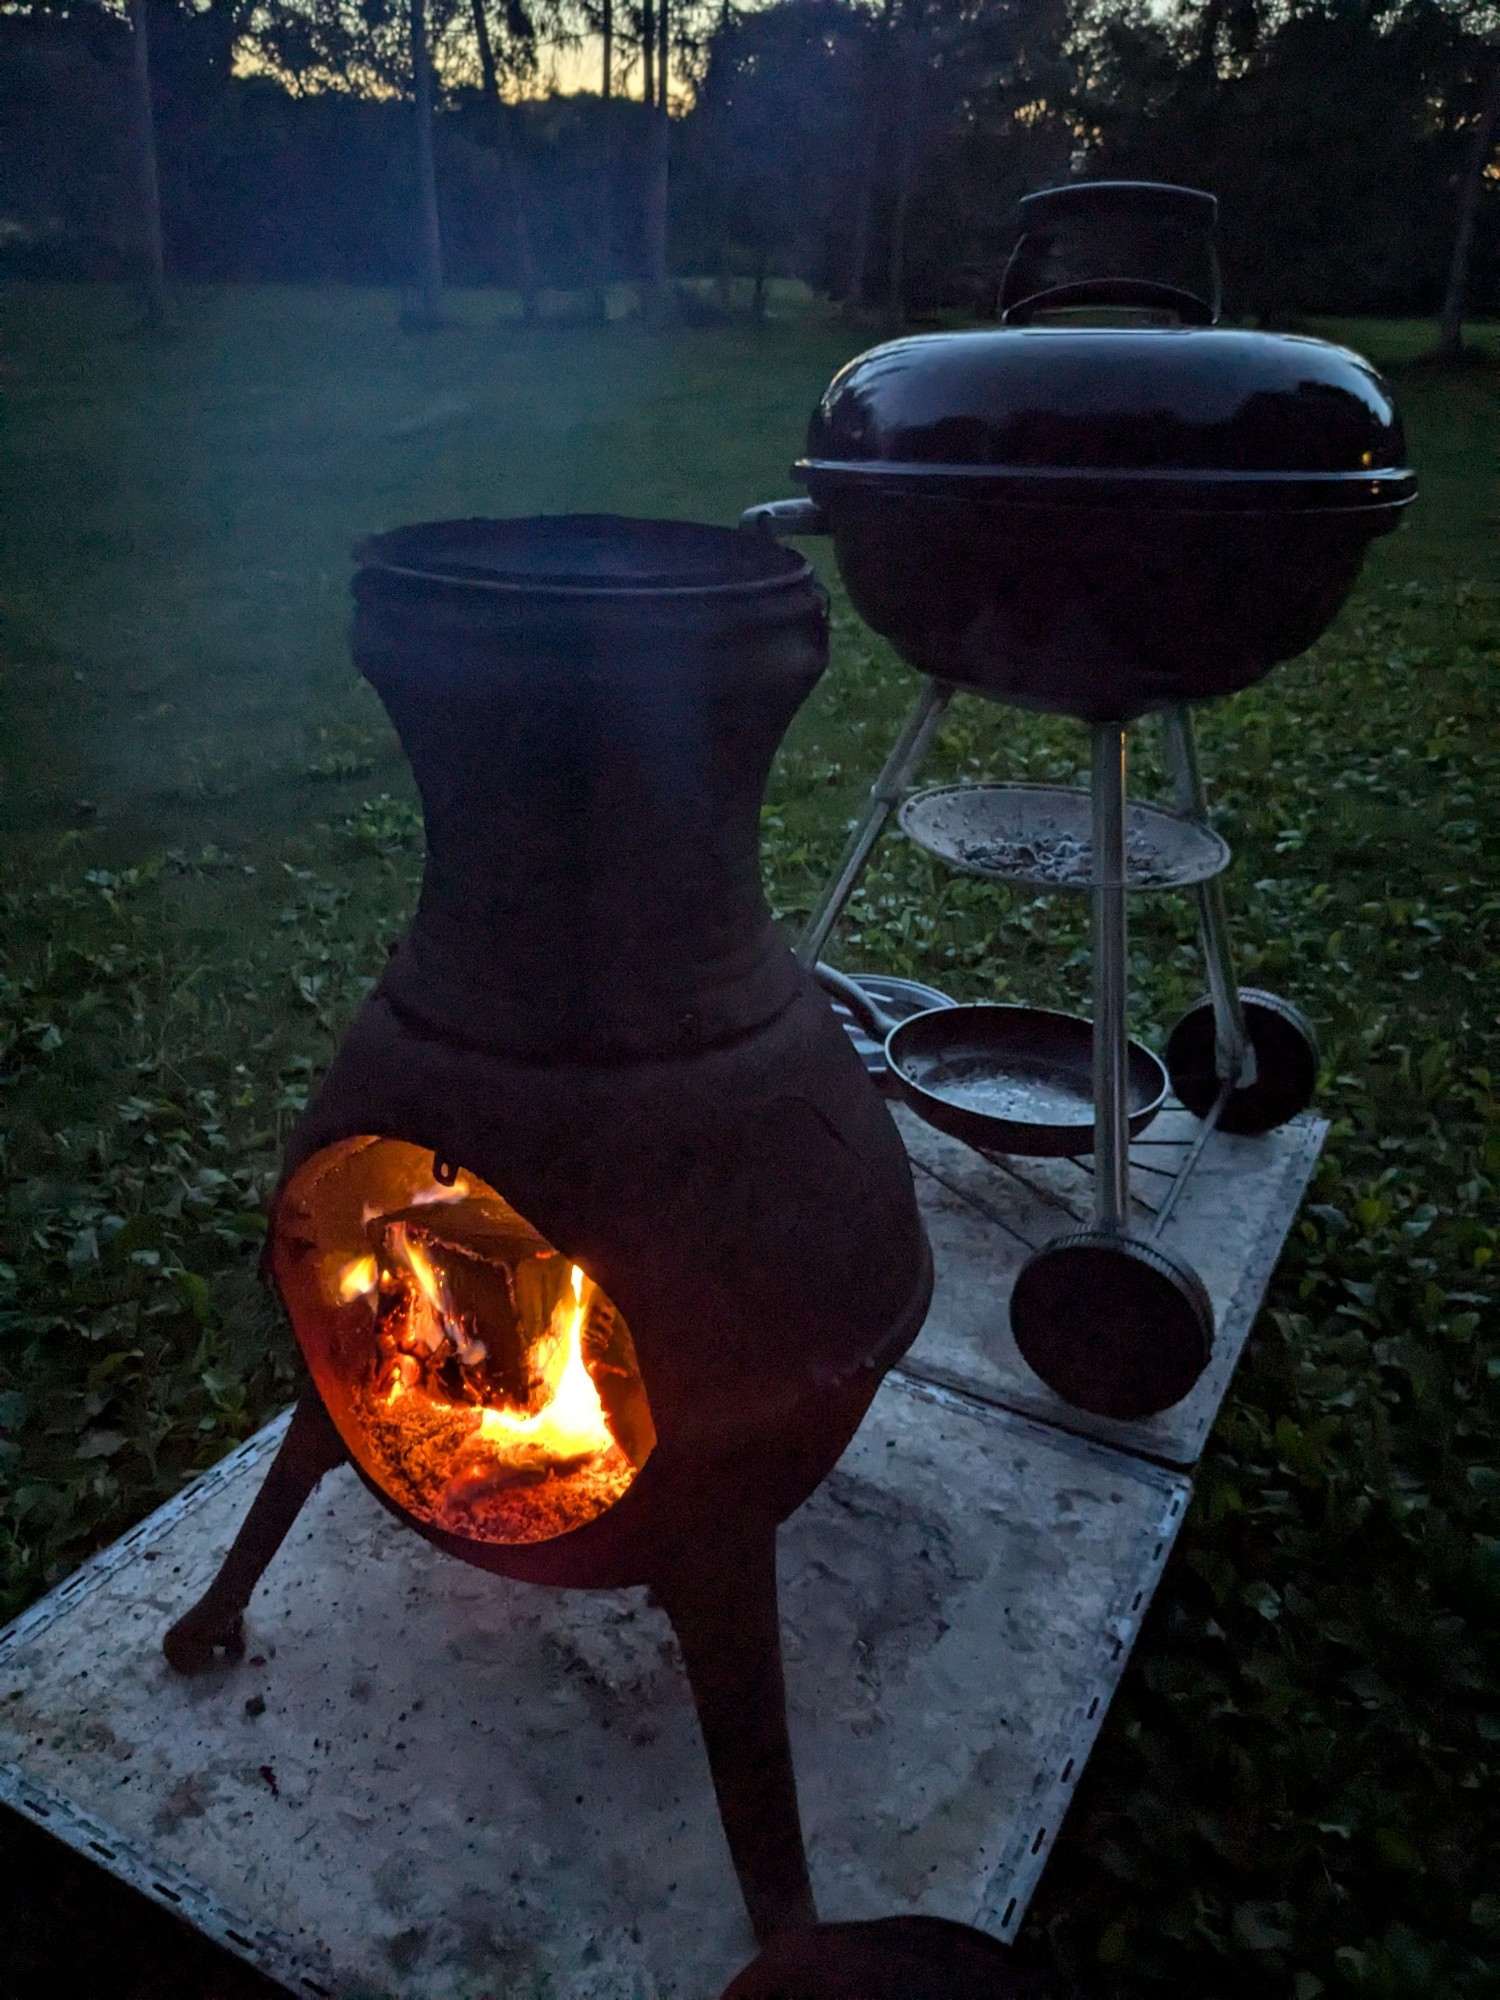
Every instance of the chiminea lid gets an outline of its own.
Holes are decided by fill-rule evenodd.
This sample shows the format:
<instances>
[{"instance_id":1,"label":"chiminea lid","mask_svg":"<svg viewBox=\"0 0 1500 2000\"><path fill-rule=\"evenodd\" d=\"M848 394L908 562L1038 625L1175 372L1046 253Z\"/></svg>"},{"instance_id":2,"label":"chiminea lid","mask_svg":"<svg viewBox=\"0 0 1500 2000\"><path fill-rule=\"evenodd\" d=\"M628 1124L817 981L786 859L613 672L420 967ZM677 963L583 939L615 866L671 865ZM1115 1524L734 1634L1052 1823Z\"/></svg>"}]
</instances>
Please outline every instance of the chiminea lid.
<instances>
[{"instance_id":1,"label":"chiminea lid","mask_svg":"<svg viewBox=\"0 0 1500 2000\"><path fill-rule=\"evenodd\" d=\"M821 504L858 489L1025 504L1252 511L1392 510L1415 497L1399 417L1379 375L1356 353L1315 339L1206 326L1053 324L909 337L872 349L839 372L814 412L797 474Z\"/></svg>"},{"instance_id":2,"label":"chiminea lid","mask_svg":"<svg viewBox=\"0 0 1500 2000\"><path fill-rule=\"evenodd\" d=\"M364 539L354 549L364 578L378 578L415 593L466 591L575 599L616 599L644 594L700 597L782 590L799 584L811 574L805 558L762 537L692 522L635 519L611 515L551 515L534 517L476 518L422 523Z\"/></svg>"}]
</instances>

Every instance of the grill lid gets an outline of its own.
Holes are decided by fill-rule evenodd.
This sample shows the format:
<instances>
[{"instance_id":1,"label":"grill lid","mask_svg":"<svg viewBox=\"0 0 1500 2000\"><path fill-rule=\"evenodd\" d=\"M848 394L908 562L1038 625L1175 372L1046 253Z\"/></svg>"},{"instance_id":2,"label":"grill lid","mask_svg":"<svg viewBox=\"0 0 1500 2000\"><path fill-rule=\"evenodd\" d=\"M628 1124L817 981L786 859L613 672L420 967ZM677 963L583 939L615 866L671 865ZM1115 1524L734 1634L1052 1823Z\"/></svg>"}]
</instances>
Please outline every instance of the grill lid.
<instances>
[{"instance_id":1,"label":"grill lid","mask_svg":"<svg viewBox=\"0 0 1500 2000\"><path fill-rule=\"evenodd\" d=\"M1001 301L1008 324L999 329L900 338L858 357L837 375L814 412L797 472L819 504L857 488L1034 504L1265 512L1375 510L1366 531L1378 533L1416 493L1399 418L1386 387L1366 360L1346 349L1313 339L1217 327L1217 271L1208 234L1215 204L1197 191L1137 183L1087 183L1034 195L1021 205L1025 229L1005 275ZM1111 316L1124 324L1079 324L1079 314Z\"/></svg>"},{"instance_id":2,"label":"grill lid","mask_svg":"<svg viewBox=\"0 0 1500 2000\"><path fill-rule=\"evenodd\" d=\"M859 357L836 377L813 414L797 474L820 503L852 485L1042 504L1268 510L1395 509L1416 494L1399 419L1379 376L1358 355L1316 340L1215 328L1032 327L902 338Z\"/></svg>"}]
</instances>

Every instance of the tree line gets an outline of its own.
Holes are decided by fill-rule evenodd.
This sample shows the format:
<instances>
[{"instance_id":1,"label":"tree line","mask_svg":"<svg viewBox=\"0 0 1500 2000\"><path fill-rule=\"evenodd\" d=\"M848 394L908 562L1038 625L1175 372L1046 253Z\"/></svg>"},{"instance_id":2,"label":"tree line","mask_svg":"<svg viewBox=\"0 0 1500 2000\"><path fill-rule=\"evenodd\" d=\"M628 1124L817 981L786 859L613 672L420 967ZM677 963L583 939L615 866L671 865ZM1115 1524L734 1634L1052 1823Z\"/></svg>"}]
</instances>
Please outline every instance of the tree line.
<instances>
[{"instance_id":1,"label":"tree line","mask_svg":"<svg viewBox=\"0 0 1500 2000\"><path fill-rule=\"evenodd\" d=\"M128 0L68 0L0 12L0 272L376 282L407 287L416 320L440 318L445 284L507 286L533 315L569 294L572 310L603 312L620 283L653 312L759 309L772 276L795 276L855 312L897 321L941 309L985 310L1008 244L1017 196L1075 174L1183 180L1218 192L1230 309L1278 321L1318 311L1424 312L1493 304L1500 277L1500 170L1493 157L1500 100L1500 11L1492 0L775 0L752 8L723 0ZM574 88L543 90L548 64L561 55Z\"/></svg>"}]
</instances>

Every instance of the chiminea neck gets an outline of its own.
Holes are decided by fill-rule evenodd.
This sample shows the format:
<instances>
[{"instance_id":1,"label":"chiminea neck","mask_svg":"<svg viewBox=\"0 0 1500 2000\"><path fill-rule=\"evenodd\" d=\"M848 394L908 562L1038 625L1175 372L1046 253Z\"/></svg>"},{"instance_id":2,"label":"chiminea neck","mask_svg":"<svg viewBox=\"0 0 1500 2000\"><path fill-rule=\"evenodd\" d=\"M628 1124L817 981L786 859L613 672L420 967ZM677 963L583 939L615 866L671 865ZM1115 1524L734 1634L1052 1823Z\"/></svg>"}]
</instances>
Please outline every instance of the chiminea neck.
<instances>
[{"instance_id":1,"label":"chiminea neck","mask_svg":"<svg viewBox=\"0 0 1500 2000\"><path fill-rule=\"evenodd\" d=\"M465 579L410 581L370 568L356 582L355 661L382 697L408 754L423 801L428 855L418 914L382 980L392 1004L431 1032L525 1060L591 1062L679 1055L736 1038L778 1013L794 992L798 976L772 925L758 873L760 803L777 744L827 661L823 594L800 559L760 542L757 574L699 587L491 587ZM588 524L713 538L743 567L748 536L678 524ZM564 530L567 522L463 524L466 528Z\"/></svg>"}]
</instances>

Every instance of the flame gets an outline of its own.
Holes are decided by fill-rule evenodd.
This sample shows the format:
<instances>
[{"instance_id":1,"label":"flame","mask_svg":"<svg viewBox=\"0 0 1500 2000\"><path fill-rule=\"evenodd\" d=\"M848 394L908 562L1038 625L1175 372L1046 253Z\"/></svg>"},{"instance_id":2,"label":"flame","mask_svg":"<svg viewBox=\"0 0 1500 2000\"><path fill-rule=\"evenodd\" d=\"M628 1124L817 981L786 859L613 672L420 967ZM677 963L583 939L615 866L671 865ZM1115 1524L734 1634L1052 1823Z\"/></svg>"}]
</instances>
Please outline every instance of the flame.
<instances>
[{"instance_id":1,"label":"flame","mask_svg":"<svg viewBox=\"0 0 1500 2000\"><path fill-rule=\"evenodd\" d=\"M433 1154L413 1144L364 1134L327 1150L301 1170L277 1210L272 1263L316 1378L353 1457L392 1504L415 1520L469 1542L506 1546L545 1543L599 1518L627 1493L655 1447L656 1433L630 1331L614 1302L588 1272L472 1172L440 1183Z\"/></svg>"},{"instance_id":2,"label":"flame","mask_svg":"<svg viewBox=\"0 0 1500 2000\"><path fill-rule=\"evenodd\" d=\"M421 1291L429 1305L440 1315L446 1317L446 1307L442 1288L430 1261L418 1243L409 1239L403 1225L397 1224L392 1229L393 1246L416 1278Z\"/></svg>"},{"instance_id":3,"label":"flame","mask_svg":"<svg viewBox=\"0 0 1500 2000\"><path fill-rule=\"evenodd\" d=\"M521 1439L562 1460L607 1451L613 1442L600 1397L583 1359L582 1334L587 1315L584 1273L576 1264L571 1267L571 1302L565 1299L554 1309L552 1326L541 1357L543 1379L550 1393L540 1409L529 1415L486 1406L481 1415L478 1433L486 1442L502 1446Z\"/></svg>"},{"instance_id":4,"label":"flame","mask_svg":"<svg viewBox=\"0 0 1500 2000\"><path fill-rule=\"evenodd\" d=\"M350 1303L357 1298L368 1295L374 1291L378 1283L378 1271L377 1260L373 1254L367 1254L348 1264L341 1273L338 1284L339 1299L344 1303Z\"/></svg>"},{"instance_id":5,"label":"flame","mask_svg":"<svg viewBox=\"0 0 1500 2000\"><path fill-rule=\"evenodd\" d=\"M468 1198L471 1192L470 1185L464 1174L460 1172L451 1183L442 1183L435 1180L428 1186L413 1193L410 1198L410 1206L421 1206L460 1201Z\"/></svg>"},{"instance_id":6,"label":"flame","mask_svg":"<svg viewBox=\"0 0 1500 2000\"><path fill-rule=\"evenodd\" d=\"M387 1239L389 1250L416 1280L416 1289L408 1293L407 1334L410 1341L431 1356L446 1340L463 1359L470 1346L469 1336L452 1310L444 1284L420 1243L413 1239L403 1223L392 1224Z\"/></svg>"},{"instance_id":7,"label":"flame","mask_svg":"<svg viewBox=\"0 0 1500 2000\"><path fill-rule=\"evenodd\" d=\"M509 1447L525 1446L531 1455L563 1461L608 1452L614 1443L600 1397L584 1360L582 1343L592 1288L576 1263L570 1270L570 1293L554 1307L550 1325L533 1352L545 1397L538 1409L528 1412L486 1404L479 1411L475 1435L504 1455ZM414 1281L406 1297L406 1344L432 1355L446 1342L464 1364L484 1358L485 1347L456 1314L439 1270L404 1224L394 1223L386 1238L392 1261L404 1267ZM347 1265L339 1280L340 1298L347 1302L374 1291L380 1279L376 1259L372 1254ZM417 1381L422 1364L410 1357L398 1357L384 1397L392 1405Z\"/></svg>"}]
</instances>

